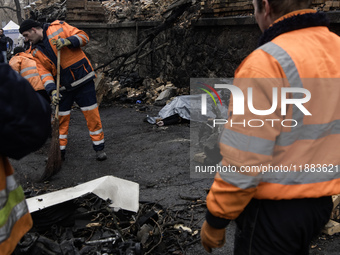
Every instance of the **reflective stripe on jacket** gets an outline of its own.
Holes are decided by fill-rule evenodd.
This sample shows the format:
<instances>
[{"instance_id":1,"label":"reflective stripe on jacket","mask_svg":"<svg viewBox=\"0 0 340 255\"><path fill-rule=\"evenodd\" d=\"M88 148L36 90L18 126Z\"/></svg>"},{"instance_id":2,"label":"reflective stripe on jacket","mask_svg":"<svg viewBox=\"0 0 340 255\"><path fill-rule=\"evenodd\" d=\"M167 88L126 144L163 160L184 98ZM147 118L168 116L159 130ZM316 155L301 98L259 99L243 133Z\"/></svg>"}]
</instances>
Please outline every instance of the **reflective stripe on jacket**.
<instances>
[{"instance_id":1,"label":"reflective stripe on jacket","mask_svg":"<svg viewBox=\"0 0 340 255\"><path fill-rule=\"evenodd\" d=\"M57 62L57 49L53 42L59 38L67 38L73 45L61 48L61 90L71 90L76 87L82 85L95 78L95 73L89 60L80 47L85 46L89 41L89 37L85 32L62 21L57 20L49 24L44 24L43 31L44 37L42 42L32 46L32 54L37 60L37 66L45 88L49 94L55 87L56 68Z\"/></svg>"},{"instance_id":2,"label":"reflective stripe on jacket","mask_svg":"<svg viewBox=\"0 0 340 255\"><path fill-rule=\"evenodd\" d=\"M231 98L228 115L231 116L221 136L220 145L221 153L223 157L222 164L226 166L231 165L238 167L238 172L228 172L217 174L215 180L207 197L207 206L210 213L216 217L227 219L236 219L252 198L277 200L319 197L340 194L340 159L339 155L340 133L340 38L324 26L314 26L282 33L249 55L236 70L234 84L239 87L247 99L248 87L252 87L253 100L252 104L256 110L269 110L273 104L273 91L278 94L277 108L267 115L257 115L248 110L248 103L244 104L245 114L241 115L232 114L235 98ZM311 100L300 105L289 104L281 106L281 96L282 88L303 88L311 92ZM280 20L307 13L315 13L310 10L303 10L288 14ZM305 95L298 93L288 93L287 99L302 99ZM309 111L311 116L302 112L303 107ZM286 115L282 115L282 110L286 111Z\"/></svg>"},{"instance_id":3,"label":"reflective stripe on jacket","mask_svg":"<svg viewBox=\"0 0 340 255\"><path fill-rule=\"evenodd\" d=\"M13 176L14 172L12 167L6 157L0 155L0 254L12 254L17 244L27 231L32 227L33 223L30 214L29 214L23 191L21 186L17 184Z\"/></svg>"},{"instance_id":4,"label":"reflective stripe on jacket","mask_svg":"<svg viewBox=\"0 0 340 255\"><path fill-rule=\"evenodd\" d=\"M27 209L22 188L16 182L13 175L13 169L7 158L19 159L40 148L46 141L50 133L51 127L50 117L51 115L51 109L49 104L39 93L35 92L29 82L13 70L8 64L0 63L0 75L1 79L0 94L0 134L1 138L0 149L0 254L11 254L23 235L32 227L32 221Z\"/></svg>"},{"instance_id":5,"label":"reflective stripe on jacket","mask_svg":"<svg viewBox=\"0 0 340 255\"><path fill-rule=\"evenodd\" d=\"M13 56L9 62L9 65L23 77L28 80L34 89L35 91L44 89L40 76L38 72L34 58L31 54L23 52L20 52Z\"/></svg>"}]
</instances>

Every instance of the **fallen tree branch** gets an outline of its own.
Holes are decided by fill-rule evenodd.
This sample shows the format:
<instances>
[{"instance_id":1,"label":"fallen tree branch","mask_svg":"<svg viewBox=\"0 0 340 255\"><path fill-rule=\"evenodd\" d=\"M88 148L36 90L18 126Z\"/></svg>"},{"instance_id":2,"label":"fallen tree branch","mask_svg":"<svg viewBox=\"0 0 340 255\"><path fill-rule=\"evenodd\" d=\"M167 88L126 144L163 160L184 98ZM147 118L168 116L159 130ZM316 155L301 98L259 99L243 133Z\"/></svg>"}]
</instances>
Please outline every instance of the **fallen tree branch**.
<instances>
[{"instance_id":1,"label":"fallen tree branch","mask_svg":"<svg viewBox=\"0 0 340 255\"><path fill-rule=\"evenodd\" d=\"M163 23L153 29L140 44L131 51L122 54L115 57L106 63L96 68L95 71L106 67L112 63L117 60L122 59L118 66L114 68L110 69L110 73L116 76L119 72L121 68L127 65L127 63L132 63L136 61L145 55L139 56L142 51L147 44L153 41L155 37L157 37L159 33L166 30L174 25L178 18L193 4L191 0L182 0L177 2L175 6L171 9L171 14L165 19ZM136 55L135 59L128 61L129 58L134 55ZM150 54L152 52L146 54Z\"/></svg>"}]
</instances>

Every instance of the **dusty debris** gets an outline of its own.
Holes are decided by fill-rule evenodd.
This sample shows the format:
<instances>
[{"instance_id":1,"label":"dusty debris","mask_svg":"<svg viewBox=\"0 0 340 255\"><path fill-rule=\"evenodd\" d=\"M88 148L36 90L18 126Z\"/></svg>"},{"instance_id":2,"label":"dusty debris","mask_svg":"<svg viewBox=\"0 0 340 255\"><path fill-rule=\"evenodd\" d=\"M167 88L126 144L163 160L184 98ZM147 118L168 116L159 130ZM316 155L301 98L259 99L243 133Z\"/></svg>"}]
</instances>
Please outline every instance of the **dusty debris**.
<instances>
[{"instance_id":1,"label":"dusty debris","mask_svg":"<svg viewBox=\"0 0 340 255\"><path fill-rule=\"evenodd\" d=\"M115 80L111 81L109 77L104 77L101 72L97 77L101 77L97 87L96 86L97 99L99 103L103 100L106 101L114 101L124 103L134 103L155 104L156 100L158 105L164 105L168 103L176 96L181 95L185 95L189 94L189 88L177 88L174 84L169 81L166 81L159 77L155 79L147 78L149 77L143 79L139 77L131 78L127 79L126 77L119 80Z\"/></svg>"},{"instance_id":2,"label":"dusty debris","mask_svg":"<svg viewBox=\"0 0 340 255\"><path fill-rule=\"evenodd\" d=\"M61 20L65 20L66 18L67 9L66 4L67 0L59 1L61 0L38 0L24 7L25 18L29 18L40 21L41 22L51 22L58 19Z\"/></svg>"},{"instance_id":3,"label":"dusty debris","mask_svg":"<svg viewBox=\"0 0 340 255\"><path fill-rule=\"evenodd\" d=\"M340 194L336 195L334 195L332 196L333 204L333 209L330 218L329 222L327 223L322 231L325 234L329 235L333 235L337 233L340 233Z\"/></svg>"},{"instance_id":4,"label":"dusty debris","mask_svg":"<svg viewBox=\"0 0 340 255\"><path fill-rule=\"evenodd\" d=\"M65 20L69 22L96 22L117 23L125 21L163 21L165 17L174 4L177 4L182 1L188 1L186 0L177 1L171 0L160 0L158 1L146 0L133 1L127 0L93 1L83 0L37 0L24 8L26 18L32 18L44 22L51 22L57 19ZM188 18L197 18L198 12L194 14L190 12L186 12L182 23L188 23Z\"/></svg>"},{"instance_id":5,"label":"dusty debris","mask_svg":"<svg viewBox=\"0 0 340 255\"><path fill-rule=\"evenodd\" d=\"M69 21L92 22L118 23L126 21L163 21L167 16L170 10L186 0L160 0L156 1L148 0L117 0L99 1L77 0L39 0L32 3L24 8L26 18L30 17L41 21L50 22L57 19ZM239 1L231 0L203 0L197 1L197 6L194 11L186 11L178 25L186 28L191 22L199 17L221 17L245 15L253 15L253 9L252 0L243 0ZM318 11L327 11L340 10L340 0L326 1L328 0L312 0L312 8Z\"/></svg>"},{"instance_id":6,"label":"dusty debris","mask_svg":"<svg viewBox=\"0 0 340 255\"><path fill-rule=\"evenodd\" d=\"M36 211L32 213L34 225L31 231L25 235L18 245L15 254L58 254L127 254L131 255L146 254L184 254L189 247L200 241L199 230L202 219L195 217L201 213L206 209L204 200L194 200L181 204L176 205L171 208L165 208L160 204L152 202L140 201L138 213L122 210L117 211L110 207L110 202L90 193L43 210Z\"/></svg>"}]
</instances>

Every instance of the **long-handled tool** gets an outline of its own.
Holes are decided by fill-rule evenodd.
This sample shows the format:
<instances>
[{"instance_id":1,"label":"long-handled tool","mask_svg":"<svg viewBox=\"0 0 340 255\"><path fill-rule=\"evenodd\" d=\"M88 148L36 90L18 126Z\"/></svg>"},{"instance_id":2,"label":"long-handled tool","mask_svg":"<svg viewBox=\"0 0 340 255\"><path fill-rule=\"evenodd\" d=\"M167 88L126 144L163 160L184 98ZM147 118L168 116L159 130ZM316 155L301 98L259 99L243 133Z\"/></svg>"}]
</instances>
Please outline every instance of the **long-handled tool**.
<instances>
[{"instance_id":1,"label":"long-handled tool","mask_svg":"<svg viewBox=\"0 0 340 255\"><path fill-rule=\"evenodd\" d=\"M62 164L60 147L59 136L59 105L58 103L55 107L55 116L52 127L52 134L51 143L49 151L48 158L44 173L40 179L40 181L45 181L49 179L49 178L61 170L61 166ZM57 98L59 98L60 76L60 50L58 50L57 53L57 79L56 84Z\"/></svg>"}]
</instances>

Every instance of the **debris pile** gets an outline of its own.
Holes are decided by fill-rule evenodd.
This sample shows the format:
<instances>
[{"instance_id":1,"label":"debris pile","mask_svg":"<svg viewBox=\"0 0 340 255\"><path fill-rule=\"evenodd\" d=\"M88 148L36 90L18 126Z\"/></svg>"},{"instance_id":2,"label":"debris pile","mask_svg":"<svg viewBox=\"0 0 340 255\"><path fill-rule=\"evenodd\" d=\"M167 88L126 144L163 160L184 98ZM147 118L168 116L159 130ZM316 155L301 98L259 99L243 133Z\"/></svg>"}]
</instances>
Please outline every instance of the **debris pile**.
<instances>
[{"instance_id":1,"label":"debris pile","mask_svg":"<svg viewBox=\"0 0 340 255\"><path fill-rule=\"evenodd\" d=\"M117 0L99 1L77 0L38 0L25 7L25 14L26 18L30 17L40 21L49 22L58 19L69 21L103 22L112 23L117 23L125 21L163 21L168 9L182 1L166 0ZM195 13L195 18L201 15L204 17L220 17L244 15L253 15L253 5L251 0L243 0L239 1L231 0L201 0L198 4L198 8ZM312 0L312 6L315 10L324 11L340 10L340 0L327 1L325 0Z\"/></svg>"},{"instance_id":2,"label":"debris pile","mask_svg":"<svg viewBox=\"0 0 340 255\"><path fill-rule=\"evenodd\" d=\"M101 1L75 0L39 0L32 3L24 8L25 14L25 18L30 18L44 22L51 22L57 19L64 20L68 22L96 22L117 23L125 21L162 21L166 18L167 12L174 4L177 5L179 1L169 0L161 0L157 1L149 0L138 0L134 1L118 0Z\"/></svg>"},{"instance_id":3,"label":"debris pile","mask_svg":"<svg viewBox=\"0 0 340 255\"><path fill-rule=\"evenodd\" d=\"M201 6L201 11L204 17L222 17L231 16L248 15L252 15L254 11L253 6L253 0L241 0L237 1L233 0L203 0L200 2ZM312 8L319 11L325 11L340 10L340 0L329 1L325 0L312 0Z\"/></svg>"},{"instance_id":4,"label":"debris pile","mask_svg":"<svg viewBox=\"0 0 340 255\"><path fill-rule=\"evenodd\" d=\"M26 19L29 18L40 21L41 22L51 22L58 19L61 20L66 20L67 8L66 6L67 0L62 1L58 0L39 0L34 2L29 5L24 7L25 17Z\"/></svg>"},{"instance_id":5,"label":"debris pile","mask_svg":"<svg viewBox=\"0 0 340 255\"><path fill-rule=\"evenodd\" d=\"M108 1L103 1L102 4L105 9L106 13L106 19L108 23L117 23L125 21L164 21L167 17L172 9L179 6L188 1L164 0L155 1L151 0L128 1L122 0L110 0ZM193 9L185 12L182 18L179 23L183 26L188 24L192 20L196 19L200 16L199 9L199 5L196 5ZM193 3L196 1L192 1Z\"/></svg>"},{"instance_id":6,"label":"debris pile","mask_svg":"<svg viewBox=\"0 0 340 255\"><path fill-rule=\"evenodd\" d=\"M76 199L33 213L34 226L19 243L14 254L18 255L25 254L119 254L184 254L190 246L200 241L199 230L202 221L198 216L205 213L205 201L194 198L181 198L191 201L174 206L170 209L154 202L140 202L138 213L122 210L117 211L109 206L109 201L104 200L93 194L87 194Z\"/></svg>"},{"instance_id":7,"label":"debris pile","mask_svg":"<svg viewBox=\"0 0 340 255\"><path fill-rule=\"evenodd\" d=\"M327 223L322 231L324 233L329 235L333 235L337 233L340 233L340 194L336 195L334 195L332 196L333 204L333 210L331 214L329 222Z\"/></svg>"},{"instance_id":8,"label":"debris pile","mask_svg":"<svg viewBox=\"0 0 340 255\"><path fill-rule=\"evenodd\" d=\"M142 79L136 74L132 74L128 76L120 76L119 80L112 81L100 74L101 82L96 81L97 87L96 85L97 99L99 104L103 99L109 101L114 101L122 103L136 103L153 104L159 106L164 106L176 96L181 95L189 95L189 88L179 88L174 85L171 81L166 81L159 77L155 79L149 78Z\"/></svg>"},{"instance_id":9,"label":"debris pile","mask_svg":"<svg viewBox=\"0 0 340 255\"><path fill-rule=\"evenodd\" d=\"M106 11L108 23L115 23L125 21L139 20L158 21L163 20L162 14L172 2L171 0L154 1L150 0L131 1L119 0L113 0L108 1L103 1L102 4Z\"/></svg>"}]
</instances>

